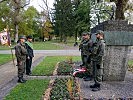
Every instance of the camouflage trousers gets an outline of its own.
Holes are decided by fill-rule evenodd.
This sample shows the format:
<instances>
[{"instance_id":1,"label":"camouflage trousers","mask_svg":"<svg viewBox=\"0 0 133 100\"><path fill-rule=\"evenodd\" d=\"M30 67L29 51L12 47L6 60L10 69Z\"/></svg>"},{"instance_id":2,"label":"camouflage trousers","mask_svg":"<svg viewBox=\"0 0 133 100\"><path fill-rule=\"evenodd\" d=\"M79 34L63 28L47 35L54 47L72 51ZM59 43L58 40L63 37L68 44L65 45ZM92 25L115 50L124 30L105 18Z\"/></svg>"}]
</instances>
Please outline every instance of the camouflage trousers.
<instances>
[{"instance_id":1,"label":"camouflage trousers","mask_svg":"<svg viewBox=\"0 0 133 100\"><path fill-rule=\"evenodd\" d=\"M23 73L24 75L25 71L26 62L23 61L21 65L19 63L18 66L18 78L23 78Z\"/></svg>"},{"instance_id":2,"label":"camouflage trousers","mask_svg":"<svg viewBox=\"0 0 133 100\"><path fill-rule=\"evenodd\" d=\"M84 65L87 69L87 71L86 75L88 75L92 76L93 74L92 65L91 64L91 60L89 56L85 55L81 55L82 60L83 64L83 67Z\"/></svg>"},{"instance_id":3,"label":"camouflage trousers","mask_svg":"<svg viewBox=\"0 0 133 100\"><path fill-rule=\"evenodd\" d=\"M102 83L103 77L103 63L102 62L100 63L96 61L92 61L93 67L93 75L95 84L100 84L101 81Z\"/></svg>"}]
</instances>

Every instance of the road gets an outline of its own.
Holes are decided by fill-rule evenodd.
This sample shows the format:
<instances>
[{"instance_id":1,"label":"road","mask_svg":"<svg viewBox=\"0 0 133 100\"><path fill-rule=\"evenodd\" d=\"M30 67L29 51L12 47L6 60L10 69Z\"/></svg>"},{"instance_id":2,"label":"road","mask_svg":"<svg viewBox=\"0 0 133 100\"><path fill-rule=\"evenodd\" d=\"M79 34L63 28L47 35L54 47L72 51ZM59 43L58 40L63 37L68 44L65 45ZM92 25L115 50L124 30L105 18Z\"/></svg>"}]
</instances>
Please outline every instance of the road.
<instances>
[{"instance_id":1,"label":"road","mask_svg":"<svg viewBox=\"0 0 133 100\"><path fill-rule=\"evenodd\" d=\"M36 54L40 54L46 56L56 56L61 55L74 56L80 56L80 51L77 49L74 49L70 50L34 50L35 55ZM0 54L11 54L11 51L9 50L0 50ZM133 48L130 52L129 50L129 55L128 53L129 59L133 59ZM15 54L14 50L13 49L13 54Z\"/></svg>"},{"instance_id":2,"label":"road","mask_svg":"<svg viewBox=\"0 0 133 100\"><path fill-rule=\"evenodd\" d=\"M34 54L42 54L46 56L55 55L53 56L60 55L65 55L76 56L80 56L80 51L78 50L34 50ZM9 50L0 50L0 54L11 54L11 51ZM13 53L16 53L14 51L13 49Z\"/></svg>"}]
</instances>

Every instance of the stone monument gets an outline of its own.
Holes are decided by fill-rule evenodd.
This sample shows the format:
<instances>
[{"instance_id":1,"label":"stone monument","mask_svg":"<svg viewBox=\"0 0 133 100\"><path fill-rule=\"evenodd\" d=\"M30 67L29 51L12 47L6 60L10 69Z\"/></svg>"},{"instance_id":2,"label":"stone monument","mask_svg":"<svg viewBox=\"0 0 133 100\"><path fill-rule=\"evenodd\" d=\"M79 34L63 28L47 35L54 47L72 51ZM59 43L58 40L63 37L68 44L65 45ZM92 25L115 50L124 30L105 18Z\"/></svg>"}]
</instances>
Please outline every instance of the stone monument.
<instances>
[{"instance_id":1,"label":"stone monument","mask_svg":"<svg viewBox=\"0 0 133 100\"><path fill-rule=\"evenodd\" d=\"M106 48L106 52L104 62L104 73L103 80L106 81L124 81L124 80L128 65L128 54L131 49L131 47L133 44L133 25L128 24L128 22L126 21L121 21L111 20L102 23L91 29L91 32L94 33L98 30L103 30L105 34Z\"/></svg>"}]
</instances>

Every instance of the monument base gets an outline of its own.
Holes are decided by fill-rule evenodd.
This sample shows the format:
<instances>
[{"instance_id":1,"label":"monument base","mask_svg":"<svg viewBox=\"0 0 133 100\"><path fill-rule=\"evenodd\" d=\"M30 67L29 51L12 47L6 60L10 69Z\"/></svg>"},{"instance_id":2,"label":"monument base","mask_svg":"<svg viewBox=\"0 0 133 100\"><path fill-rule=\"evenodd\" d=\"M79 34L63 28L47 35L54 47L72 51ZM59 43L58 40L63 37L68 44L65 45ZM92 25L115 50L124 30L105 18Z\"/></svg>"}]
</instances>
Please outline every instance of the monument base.
<instances>
[{"instance_id":1,"label":"monument base","mask_svg":"<svg viewBox=\"0 0 133 100\"><path fill-rule=\"evenodd\" d=\"M103 80L106 81L124 81L125 75L127 70L128 64L128 54L130 50L130 46L107 46L106 49L106 53L104 61L104 73Z\"/></svg>"}]
</instances>

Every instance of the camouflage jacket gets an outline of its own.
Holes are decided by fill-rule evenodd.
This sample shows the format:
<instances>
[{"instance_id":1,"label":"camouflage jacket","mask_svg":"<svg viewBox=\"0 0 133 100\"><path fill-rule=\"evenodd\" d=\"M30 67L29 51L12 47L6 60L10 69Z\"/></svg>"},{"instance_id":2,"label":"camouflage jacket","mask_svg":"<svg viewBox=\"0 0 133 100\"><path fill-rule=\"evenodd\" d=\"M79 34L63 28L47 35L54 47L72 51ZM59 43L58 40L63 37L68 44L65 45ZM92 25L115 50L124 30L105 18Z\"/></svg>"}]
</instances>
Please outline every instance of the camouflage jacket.
<instances>
[{"instance_id":1,"label":"camouflage jacket","mask_svg":"<svg viewBox=\"0 0 133 100\"><path fill-rule=\"evenodd\" d=\"M97 39L93 46L92 55L93 55L92 59L100 63L101 62L103 61L103 57L105 53L105 41L102 39L97 40L99 39Z\"/></svg>"},{"instance_id":2,"label":"camouflage jacket","mask_svg":"<svg viewBox=\"0 0 133 100\"><path fill-rule=\"evenodd\" d=\"M79 46L79 48L81 51L82 55L90 55L91 53L92 46L93 44L92 40L82 40Z\"/></svg>"},{"instance_id":3,"label":"camouflage jacket","mask_svg":"<svg viewBox=\"0 0 133 100\"><path fill-rule=\"evenodd\" d=\"M25 44L18 43L15 47L15 54L18 62L25 61L26 61L26 58L27 52Z\"/></svg>"}]
</instances>

